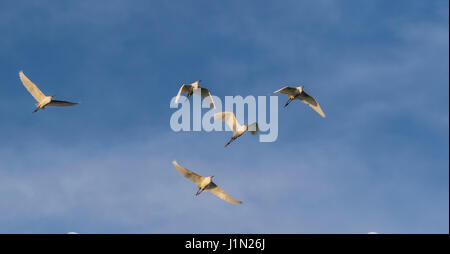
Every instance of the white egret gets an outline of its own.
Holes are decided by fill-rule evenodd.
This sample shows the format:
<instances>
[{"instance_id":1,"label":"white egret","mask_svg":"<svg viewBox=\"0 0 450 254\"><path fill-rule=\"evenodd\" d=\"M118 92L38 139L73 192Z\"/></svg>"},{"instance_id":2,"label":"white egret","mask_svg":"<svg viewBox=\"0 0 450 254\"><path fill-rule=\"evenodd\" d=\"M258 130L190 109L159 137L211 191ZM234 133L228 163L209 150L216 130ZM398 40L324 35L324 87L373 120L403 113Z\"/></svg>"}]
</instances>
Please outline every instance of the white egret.
<instances>
[{"instance_id":1,"label":"white egret","mask_svg":"<svg viewBox=\"0 0 450 254\"><path fill-rule=\"evenodd\" d=\"M55 100L54 101L53 96L45 96L33 82L26 77L22 71L20 71L19 74L20 79L25 87L38 103L36 105L36 109L32 112L34 113L38 111L39 109L43 109L47 106L57 106L61 107L66 106L72 106L78 104L78 103L69 102L67 101Z\"/></svg>"},{"instance_id":2,"label":"white egret","mask_svg":"<svg viewBox=\"0 0 450 254\"><path fill-rule=\"evenodd\" d=\"M207 99L210 105L210 108L215 108L215 105L213 99L209 90L205 88L199 86L199 83L202 81L200 80L190 84L183 84L180 89L178 93L176 98L175 103L178 103L179 98L182 92L183 93L187 93L186 98L187 96L186 100L194 94L194 89L200 89L200 94L202 99Z\"/></svg>"},{"instance_id":3,"label":"white egret","mask_svg":"<svg viewBox=\"0 0 450 254\"><path fill-rule=\"evenodd\" d=\"M275 93L282 93L287 95L289 99L283 107L287 107L292 100L297 99L308 105L323 117L325 117L325 115L317 101L312 97L306 93L303 89L304 86L300 86L295 88L286 86L274 92Z\"/></svg>"},{"instance_id":4,"label":"white egret","mask_svg":"<svg viewBox=\"0 0 450 254\"><path fill-rule=\"evenodd\" d=\"M258 133L258 125L256 122L249 125L245 125L241 126L237 121L236 117L235 116L232 112L221 112L213 115L215 121L222 121L226 123L229 126L233 133L233 135L230 140L225 146L226 147L232 142L236 139L242 135L247 131L248 131L254 135Z\"/></svg>"},{"instance_id":5,"label":"white egret","mask_svg":"<svg viewBox=\"0 0 450 254\"><path fill-rule=\"evenodd\" d=\"M242 201L239 201L233 198L219 187L212 181L213 176L204 177L193 172L180 166L176 161L172 161L173 164L178 172L182 175L190 180L195 183L198 189L197 193L195 195L197 196L204 191L209 192L217 196L223 200L235 204L242 204Z\"/></svg>"}]
</instances>

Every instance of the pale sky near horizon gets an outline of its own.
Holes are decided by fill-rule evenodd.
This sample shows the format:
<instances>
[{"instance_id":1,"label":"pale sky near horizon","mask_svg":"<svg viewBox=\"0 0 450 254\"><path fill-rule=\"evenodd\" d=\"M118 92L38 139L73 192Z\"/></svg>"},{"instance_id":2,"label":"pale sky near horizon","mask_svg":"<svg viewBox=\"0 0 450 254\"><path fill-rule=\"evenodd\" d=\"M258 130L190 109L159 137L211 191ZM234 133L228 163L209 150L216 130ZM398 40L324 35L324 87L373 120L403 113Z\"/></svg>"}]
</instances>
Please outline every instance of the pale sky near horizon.
<instances>
[{"instance_id":1,"label":"pale sky near horizon","mask_svg":"<svg viewBox=\"0 0 450 254\"><path fill-rule=\"evenodd\" d=\"M112 1L1 1L0 6L0 199L0 233L369 233L449 233L449 2L420 0L376 1L345 0L293 1ZM260 143L256 137L246 134L228 148L223 147L231 134L226 132L173 132L169 126L170 115L176 111L168 106L182 84L199 80L217 96L264 96L286 85L304 85L307 92L317 98L327 116L323 118L302 103L293 101L287 109L281 108L287 98L279 97L279 134L275 143ZM216 183L234 197L245 202L240 206L227 203L207 193L194 198L195 186L177 172L171 164L173 160L202 175L214 175ZM48 95L82 103L72 108L50 108L31 115L35 102L22 85L18 76L20 69Z\"/></svg>"}]
</instances>

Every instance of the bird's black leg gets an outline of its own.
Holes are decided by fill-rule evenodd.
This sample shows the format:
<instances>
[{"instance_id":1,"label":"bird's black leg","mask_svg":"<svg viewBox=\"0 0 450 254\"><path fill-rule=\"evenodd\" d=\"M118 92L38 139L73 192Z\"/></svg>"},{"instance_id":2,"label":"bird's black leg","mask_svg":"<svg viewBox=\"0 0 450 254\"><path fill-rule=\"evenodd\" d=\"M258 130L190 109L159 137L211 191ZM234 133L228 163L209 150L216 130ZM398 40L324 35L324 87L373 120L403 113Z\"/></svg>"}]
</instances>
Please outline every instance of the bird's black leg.
<instances>
[{"instance_id":1,"label":"bird's black leg","mask_svg":"<svg viewBox=\"0 0 450 254\"><path fill-rule=\"evenodd\" d=\"M236 139L235 138L231 138L230 141L224 146L226 147L232 142Z\"/></svg>"},{"instance_id":2,"label":"bird's black leg","mask_svg":"<svg viewBox=\"0 0 450 254\"><path fill-rule=\"evenodd\" d=\"M203 190L199 188L199 189L195 195L196 196L200 195L201 194Z\"/></svg>"},{"instance_id":3,"label":"bird's black leg","mask_svg":"<svg viewBox=\"0 0 450 254\"><path fill-rule=\"evenodd\" d=\"M289 104L293 99L290 99L285 103L284 107L287 107Z\"/></svg>"},{"instance_id":4,"label":"bird's black leg","mask_svg":"<svg viewBox=\"0 0 450 254\"><path fill-rule=\"evenodd\" d=\"M38 107L31 113L35 113L40 109Z\"/></svg>"}]
</instances>

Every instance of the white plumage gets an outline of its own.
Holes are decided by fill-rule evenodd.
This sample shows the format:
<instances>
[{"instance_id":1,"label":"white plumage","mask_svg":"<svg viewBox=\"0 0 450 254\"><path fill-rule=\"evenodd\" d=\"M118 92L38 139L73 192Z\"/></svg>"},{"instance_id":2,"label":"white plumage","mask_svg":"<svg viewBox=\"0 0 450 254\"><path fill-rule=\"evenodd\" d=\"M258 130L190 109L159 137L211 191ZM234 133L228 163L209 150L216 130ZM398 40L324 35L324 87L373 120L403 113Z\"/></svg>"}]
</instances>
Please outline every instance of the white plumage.
<instances>
[{"instance_id":1,"label":"white plumage","mask_svg":"<svg viewBox=\"0 0 450 254\"><path fill-rule=\"evenodd\" d=\"M211 108L215 108L215 105L213 99L209 90L205 88L199 86L199 83L202 81L200 80L190 84L183 84L179 90L174 103L178 103L181 93L186 93L187 95L186 94L187 99L186 100L194 94L195 94L196 89L200 89L200 94L202 99L204 99L209 103L210 107Z\"/></svg>"},{"instance_id":2,"label":"white plumage","mask_svg":"<svg viewBox=\"0 0 450 254\"><path fill-rule=\"evenodd\" d=\"M325 117L325 115L323 111L317 101L303 90L303 86L300 86L295 88L286 86L274 92L275 93L282 93L287 95L289 99L284 106L285 108L292 100L297 99L308 105L323 117Z\"/></svg>"},{"instance_id":3,"label":"white plumage","mask_svg":"<svg viewBox=\"0 0 450 254\"><path fill-rule=\"evenodd\" d=\"M33 112L34 113L38 111L39 109L43 109L47 106L57 106L61 107L68 106L72 106L77 104L79 103L75 103L67 101L54 100L52 96L45 96L39 88L29 79L25 75L21 70L19 74L20 79L23 85L34 98L37 101L36 108Z\"/></svg>"},{"instance_id":4,"label":"white plumage","mask_svg":"<svg viewBox=\"0 0 450 254\"><path fill-rule=\"evenodd\" d=\"M237 121L236 117L235 116L232 112L221 112L213 115L214 120L217 121L222 121L226 123L229 126L233 133L233 135L230 140L225 146L226 147L233 141L244 134L247 130L248 131L254 135L258 133L258 125L256 122L249 125L240 125Z\"/></svg>"},{"instance_id":5,"label":"white plumage","mask_svg":"<svg viewBox=\"0 0 450 254\"><path fill-rule=\"evenodd\" d=\"M223 200L235 204L242 204L242 201L239 201L233 198L219 187L212 181L213 176L204 177L193 172L180 166L176 161L172 161L174 166L179 173L190 180L195 183L198 189L196 196L198 196L201 192L206 191L204 192L209 192L217 196Z\"/></svg>"}]
</instances>

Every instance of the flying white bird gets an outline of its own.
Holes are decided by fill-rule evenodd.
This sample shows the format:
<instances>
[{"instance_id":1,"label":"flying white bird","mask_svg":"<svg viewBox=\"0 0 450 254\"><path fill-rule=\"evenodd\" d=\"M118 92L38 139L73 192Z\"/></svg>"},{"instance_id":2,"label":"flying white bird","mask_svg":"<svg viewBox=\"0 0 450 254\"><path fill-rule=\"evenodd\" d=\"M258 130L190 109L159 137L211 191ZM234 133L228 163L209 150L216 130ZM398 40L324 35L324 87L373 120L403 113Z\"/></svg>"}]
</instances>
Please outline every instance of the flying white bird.
<instances>
[{"instance_id":1,"label":"flying white bird","mask_svg":"<svg viewBox=\"0 0 450 254\"><path fill-rule=\"evenodd\" d=\"M283 107L287 107L290 102L295 99L297 99L308 105L323 117L325 117L325 115L317 101L312 97L306 93L303 89L304 86L300 86L295 88L286 86L274 92L275 93L282 93L287 95L289 99Z\"/></svg>"},{"instance_id":2,"label":"flying white bird","mask_svg":"<svg viewBox=\"0 0 450 254\"><path fill-rule=\"evenodd\" d=\"M197 196L203 192L203 191L212 193L225 201L235 204L242 204L242 201L239 201L233 198L219 187L212 181L213 176L204 177L193 172L180 166L176 161L172 161L173 164L178 172L182 175L190 180L195 183L198 189L197 193L195 195Z\"/></svg>"},{"instance_id":3,"label":"flying white bird","mask_svg":"<svg viewBox=\"0 0 450 254\"><path fill-rule=\"evenodd\" d=\"M72 106L77 104L79 103L75 103L66 101L55 100L54 101L53 96L45 96L33 82L26 77L22 71L20 71L19 74L20 79L25 87L38 103L36 105L36 109L32 112L34 113L38 111L39 109L43 109L47 106L57 106L61 107L66 106Z\"/></svg>"},{"instance_id":4,"label":"flying white bird","mask_svg":"<svg viewBox=\"0 0 450 254\"><path fill-rule=\"evenodd\" d=\"M190 84L183 84L180 89L178 93L176 98L175 103L178 103L179 98L182 92L183 93L187 93L186 98L187 96L186 100L194 94L194 89L200 89L200 94L202 99L206 99L208 103L209 101L210 107L211 108L215 108L215 105L213 99L209 90L205 88L199 86L199 83L202 81L200 80Z\"/></svg>"},{"instance_id":5,"label":"flying white bird","mask_svg":"<svg viewBox=\"0 0 450 254\"><path fill-rule=\"evenodd\" d=\"M226 123L229 126L233 133L233 135L230 140L225 146L226 147L233 141L242 135L247 131L248 131L254 135L258 133L258 125L256 122L249 125L245 125L241 126L237 121L236 117L235 116L232 112L221 112L213 115L215 121L222 121Z\"/></svg>"}]
</instances>

